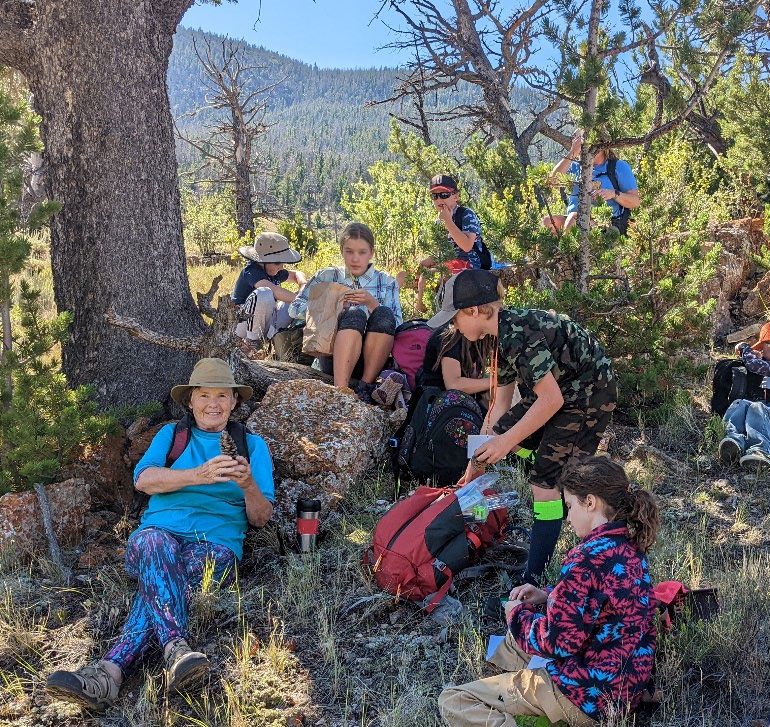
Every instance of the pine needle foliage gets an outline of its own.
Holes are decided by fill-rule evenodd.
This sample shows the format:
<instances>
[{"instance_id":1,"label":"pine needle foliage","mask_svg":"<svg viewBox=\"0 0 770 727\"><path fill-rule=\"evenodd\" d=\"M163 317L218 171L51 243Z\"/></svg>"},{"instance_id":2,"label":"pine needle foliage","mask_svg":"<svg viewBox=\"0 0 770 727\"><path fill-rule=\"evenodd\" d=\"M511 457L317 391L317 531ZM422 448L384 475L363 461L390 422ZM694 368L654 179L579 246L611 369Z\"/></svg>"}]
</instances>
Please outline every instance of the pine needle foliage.
<instances>
[{"instance_id":1,"label":"pine needle foliage","mask_svg":"<svg viewBox=\"0 0 770 727\"><path fill-rule=\"evenodd\" d=\"M72 314L65 312L47 321L41 316L40 294L28 281L22 281L16 290L14 276L23 271L31 252L30 232L39 228L59 209L59 205L49 201L40 202L23 218L21 206L24 163L31 153L42 150L38 132L39 118L32 114L25 101L16 101L0 90L0 310L2 314L3 348L0 367L0 494L30 487L36 482L51 481L64 463L82 444L98 440L111 427L111 420L98 414L87 387L70 390L53 352L66 338ZM18 310L12 310L18 296Z\"/></svg>"}]
</instances>

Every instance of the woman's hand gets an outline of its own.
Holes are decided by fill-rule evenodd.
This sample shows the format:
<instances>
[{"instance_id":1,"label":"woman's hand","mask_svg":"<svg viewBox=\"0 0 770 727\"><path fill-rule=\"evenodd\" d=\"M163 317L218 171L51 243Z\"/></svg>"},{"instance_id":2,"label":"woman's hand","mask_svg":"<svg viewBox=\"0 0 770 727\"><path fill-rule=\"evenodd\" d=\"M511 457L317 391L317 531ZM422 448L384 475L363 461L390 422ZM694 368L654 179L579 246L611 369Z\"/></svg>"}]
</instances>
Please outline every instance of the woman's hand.
<instances>
[{"instance_id":1,"label":"woman's hand","mask_svg":"<svg viewBox=\"0 0 770 727\"><path fill-rule=\"evenodd\" d=\"M494 464L505 458L510 451L514 448L514 444L510 444L506 435L495 435L492 439L488 440L477 449L474 454L474 459L483 464Z\"/></svg>"},{"instance_id":2,"label":"woman's hand","mask_svg":"<svg viewBox=\"0 0 770 727\"><path fill-rule=\"evenodd\" d=\"M195 478L198 484L213 484L227 482L235 479L235 475L238 467L238 461L227 455L219 455L196 467L196 473Z\"/></svg>"},{"instance_id":3,"label":"woman's hand","mask_svg":"<svg viewBox=\"0 0 770 727\"><path fill-rule=\"evenodd\" d=\"M523 602L531 604L537 604L546 603L548 596L547 592L530 584L525 584L515 587L511 590L509 595L510 601L514 601Z\"/></svg>"},{"instance_id":4,"label":"woman's hand","mask_svg":"<svg viewBox=\"0 0 770 727\"><path fill-rule=\"evenodd\" d=\"M351 305L365 305L371 313L380 305L379 301L370 293L362 289L358 289L344 295L344 301Z\"/></svg>"},{"instance_id":5,"label":"woman's hand","mask_svg":"<svg viewBox=\"0 0 770 727\"><path fill-rule=\"evenodd\" d=\"M595 200L600 197L606 202L613 199L617 198L617 192L613 189L600 188L592 193L592 198Z\"/></svg>"},{"instance_id":6,"label":"woman's hand","mask_svg":"<svg viewBox=\"0 0 770 727\"><path fill-rule=\"evenodd\" d=\"M504 605L505 621L510 624L512 611L515 607L521 604L520 600L509 599Z\"/></svg>"},{"instance_id":7,"label":"woman's hand","mask_svg":"<svg viewBox=\"0 0 770 727\"><path fill-rule=\"evenodd\" d=\"M584 140L584 134L582 130L576 133L572 140L569 155L571 157L579 157L581 153Z\"/></svg>"},{"instance_id":8,"label":"woman's hand","mask_svg":"<svg viewBox=\"0 0 770 727\"><path fill-rule=\"evenodd\" d=\"M235 465L233 468L233 476L232 478L241 489L245 491L256 485L255 481L253 479L251 468L247 459L241 456L236 456L235 461Z\"/></svg>"}]
</instances>

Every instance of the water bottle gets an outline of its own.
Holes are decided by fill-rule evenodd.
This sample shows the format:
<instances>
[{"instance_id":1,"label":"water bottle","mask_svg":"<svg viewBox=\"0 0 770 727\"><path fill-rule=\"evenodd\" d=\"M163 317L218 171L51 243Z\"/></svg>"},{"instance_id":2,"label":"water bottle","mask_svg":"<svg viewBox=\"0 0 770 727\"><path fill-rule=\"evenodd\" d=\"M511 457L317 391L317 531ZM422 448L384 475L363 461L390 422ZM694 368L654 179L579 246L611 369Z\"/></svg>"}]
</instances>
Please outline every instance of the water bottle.
<instances>
[{"instance_id":1,"label":"water bottle","mask_svg":"<svg viewBox=\"0 0 770 727\"><path fill-rule=\"evenodd\" d=\"M314 550L319 529L321 504L320 500L314 499L298 499L297 504L297 537L299 549L301 553L309 553Z\"/></svg>"},{"instance_id":2,"label":"water bottle","mask_svg":"<svg viewBox=\"0 0 770 727\"><path fill-rule=\"evenodd\" d=\"M483 502L473 507L473 514L474 520L481 522L485 522L490 512L501 509L510 509L520 504L520 498L518 492L513 491L490 496L484 496Z\"/></svg>"},{"instance_id":3,"label":"water bottle","mask_svg":"<svg viewBox=\"0 0 770 727\"><path fill-rule=\"evenodd\" d=\"M494 496L486 496L486 504L488 511L506 508L507 510L520 505L520 498L518 492L512 490L511 492L501 493Z\"/></svg>"}]
</instances>

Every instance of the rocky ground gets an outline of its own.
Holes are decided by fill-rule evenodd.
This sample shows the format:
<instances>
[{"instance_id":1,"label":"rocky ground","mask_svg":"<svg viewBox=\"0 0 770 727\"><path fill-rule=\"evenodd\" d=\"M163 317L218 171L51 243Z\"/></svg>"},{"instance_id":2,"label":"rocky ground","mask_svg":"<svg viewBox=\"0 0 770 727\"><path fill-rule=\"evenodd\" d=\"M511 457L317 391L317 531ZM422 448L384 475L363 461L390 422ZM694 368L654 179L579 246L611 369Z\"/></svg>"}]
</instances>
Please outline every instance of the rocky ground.
<instances>
[{"instance_id":1,"label":"rocky ground","mask_svg":"<svg viewBox=\"0 0 770 727\"><path fill-rule=\"evenodd\" d=\"M138 521L127 508L123 515L104 509L88 514L85 540L63 552L75 578L68 587L43 557L26 564L4 552L0 579L0 724L17 726L241 725L416 726L437 725L436 699L443 685L475 679L482 673L488 635L502 632L502 620L483 615L485 598L502 590L500 575L460 584L456 596L463 605L463 616L454 624L437 623L411 606L377 592L358 565L374 525L394 499L393 482L385 472L372 469L349 488L336 509L327 514L316 554L302 557L290 550L275 528L251 532L237 586L223 593L209 587L195 600L193 642L209 654L214 669L207 687L185 698L165 694L157 653L125 683L119 703L103 715L90 715L71 705L49 701L42 684L53 669L78 667L101 653L118 634L135 586L120 567L126 539ZM770 474L725 466L715 457L722 424L707 417L702 397L692 392L650 423L617 417L608 453L624 463L635 481L657 493L664 510L664 531L650 561L655 580L677 579L693 586L718 586L721 614L711 622L689 622L661 641L657 670L666 699L656 712L606 720L611 725L747 725L770 716ZM515 470L504 473L504 488L518 488L526 502L525 476ZM560 546L563 553L575 540L566 528ZM527 504L513 518L526 527Z\"/></svg>"}]
</instances>

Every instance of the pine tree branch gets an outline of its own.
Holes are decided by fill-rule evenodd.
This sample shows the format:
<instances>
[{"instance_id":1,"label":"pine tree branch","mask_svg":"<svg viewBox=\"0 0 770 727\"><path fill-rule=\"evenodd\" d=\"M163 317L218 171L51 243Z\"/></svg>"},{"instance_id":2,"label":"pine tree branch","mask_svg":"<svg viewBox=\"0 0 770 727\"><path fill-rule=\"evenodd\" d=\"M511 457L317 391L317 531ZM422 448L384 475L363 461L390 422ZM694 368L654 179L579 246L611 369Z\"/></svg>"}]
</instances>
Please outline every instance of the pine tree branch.
<instances>
[{"instance_id":1,"label":"pine tree branch","mask_svg":"<svg viewBox=\"0 0 770 727\"><path fill-rule=\"evenodd\" d=\"M122 329L140 340L174 350L186 351L198 353L201 349L204 339L202 335L183 337L171 336L148 329L135 319L130 317L118 315L113 310L109 310L104 315L105 320L112 325Z\"/></svg>"}]
</instances>

